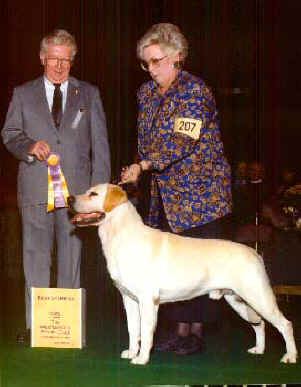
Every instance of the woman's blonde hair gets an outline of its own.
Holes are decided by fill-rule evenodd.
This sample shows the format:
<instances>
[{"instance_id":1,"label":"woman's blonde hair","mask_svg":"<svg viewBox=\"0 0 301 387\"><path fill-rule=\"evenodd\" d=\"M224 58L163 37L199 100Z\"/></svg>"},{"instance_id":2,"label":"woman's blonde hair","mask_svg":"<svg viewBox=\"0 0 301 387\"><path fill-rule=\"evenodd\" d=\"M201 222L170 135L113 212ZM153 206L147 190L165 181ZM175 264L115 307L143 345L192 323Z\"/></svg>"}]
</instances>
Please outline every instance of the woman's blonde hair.
<instances>
[{"instance_id":1,"label":"woman's blonde hair","mask_svg":"<svg viewBox=\"0 0 301 387\"><path fill-rule=\"evenodd\" d=\"M40 54L46 54L49 45L62 45L66 46L71 47L72 51L71 55L72 55L71 59L73 60L77 52L77 45L74 36L69 33L68 31L61 29L57 29L45 36L42 40L40 46Z\"/></svg>"},{"instance_id":2,"label":"woman's blonde hair","mask_svg":"<svg viewBox=\"0 0 301 387\"><path fill-rule=\"evenodd\" d=\"M180 30L178 26L170 23L160 23L152 26L142 37L137 44L137 55L139 59L143 59L143 50L147 47L151 45L155 44L159 45L162 50L168 54L179 53L180 57L180 61L183 62L188 54L188 43L186 39Z\"/></svg>"}]
</instances>

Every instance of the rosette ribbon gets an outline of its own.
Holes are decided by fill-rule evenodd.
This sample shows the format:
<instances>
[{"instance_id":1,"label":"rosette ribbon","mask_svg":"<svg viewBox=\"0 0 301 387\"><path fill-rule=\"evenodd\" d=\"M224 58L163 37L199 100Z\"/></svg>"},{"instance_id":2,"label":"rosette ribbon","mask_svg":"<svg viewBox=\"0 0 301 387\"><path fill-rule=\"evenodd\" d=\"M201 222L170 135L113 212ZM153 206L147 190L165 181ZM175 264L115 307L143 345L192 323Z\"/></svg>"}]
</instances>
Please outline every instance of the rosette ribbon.
<instances>
[{"instance_id":1,"label":"rosette ribbon","mask_svg":"<svg viewBox=\"0 0 301 387\"><path fill-rule=\"evenodd\" d=\"M69 193L66 181L60 165L60 156L55 153L51 153L47 159L48 169L48 199L47 212L51 212L56 208L61 208L68 207L67 200Z\"/></svg>"}]
</instances>

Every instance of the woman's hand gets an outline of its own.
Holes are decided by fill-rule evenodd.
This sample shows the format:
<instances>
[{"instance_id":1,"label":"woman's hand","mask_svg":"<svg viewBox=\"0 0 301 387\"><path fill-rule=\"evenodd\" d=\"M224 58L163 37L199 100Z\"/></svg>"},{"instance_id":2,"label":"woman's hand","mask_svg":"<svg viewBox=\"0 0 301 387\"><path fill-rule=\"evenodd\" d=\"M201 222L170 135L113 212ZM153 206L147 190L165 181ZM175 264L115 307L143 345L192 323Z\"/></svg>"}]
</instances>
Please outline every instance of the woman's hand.
<instances>
[{"instance_id":1,"label":"woman's hand","mask_svg":"<svg viewBox=\"0 0 301 387\"><path fill-rule=\"evenodd\" d=\"M142 172L142 167L140 164L136 163L134 163L129 166L122 168L121 175L121 179L120 183L136 183L138 180Z\"/></svg>"}]
</instances>

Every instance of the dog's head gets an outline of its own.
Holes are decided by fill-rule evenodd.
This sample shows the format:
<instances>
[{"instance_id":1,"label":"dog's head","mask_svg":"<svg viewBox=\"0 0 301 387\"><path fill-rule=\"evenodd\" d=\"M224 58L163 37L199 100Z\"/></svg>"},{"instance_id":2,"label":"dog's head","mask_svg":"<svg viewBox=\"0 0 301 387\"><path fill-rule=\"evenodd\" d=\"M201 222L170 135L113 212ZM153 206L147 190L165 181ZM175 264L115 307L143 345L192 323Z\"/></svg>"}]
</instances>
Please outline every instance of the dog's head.
<instances>
[{"instance_id":1,"label":"dog's head","mask_svg":"<svg viewBox=\"0 0 301 387\"><path fill-rule=\"evenodd\" d=\"M109 213L115 208L129 200L126 193L119 185L105 184L99 184L99 185L92 187L83 194L69 197L68 202L70 208L75 214L71 220L72 223L77 226L92 226L90 225L98 226L107 213Z\"/></svg>"}]
</instances>

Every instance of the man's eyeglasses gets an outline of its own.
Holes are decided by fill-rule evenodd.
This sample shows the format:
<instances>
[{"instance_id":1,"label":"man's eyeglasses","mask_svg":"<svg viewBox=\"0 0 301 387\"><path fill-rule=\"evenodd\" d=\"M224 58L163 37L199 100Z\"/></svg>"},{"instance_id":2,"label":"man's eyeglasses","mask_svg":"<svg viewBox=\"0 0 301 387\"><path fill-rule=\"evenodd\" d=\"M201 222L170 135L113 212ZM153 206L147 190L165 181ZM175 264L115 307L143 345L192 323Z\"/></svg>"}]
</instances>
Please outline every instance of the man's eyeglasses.
<instances>
[{"instance_id":1,"label":"man's eyeglasses","mask_svg":"<svg viewBox=\"0 0 301 387\"><path fill-rule=\"evenodd\" d=\"M71 65L72 61L71 59L67 58L61 58L51 57L47 57L46 60L48 65L53 66L57 66L61 65L63 67L69 67Z\"/></svg>"},{"instance_id":2,"label":"man's eyeglasses","mask_svg":"<svg viewBox=\"0 0 301 387\"><path fill-rule=\"evenodd\" d=\"M160 66L160 62L168 56L169 55L166 55L160 58L152 58L148 61L150 62L142 61L140 61L140 65L143 70L145 71L149 71L150 64L151 65L155 68L156 68Z\"/></svg>"}]
</instances>

